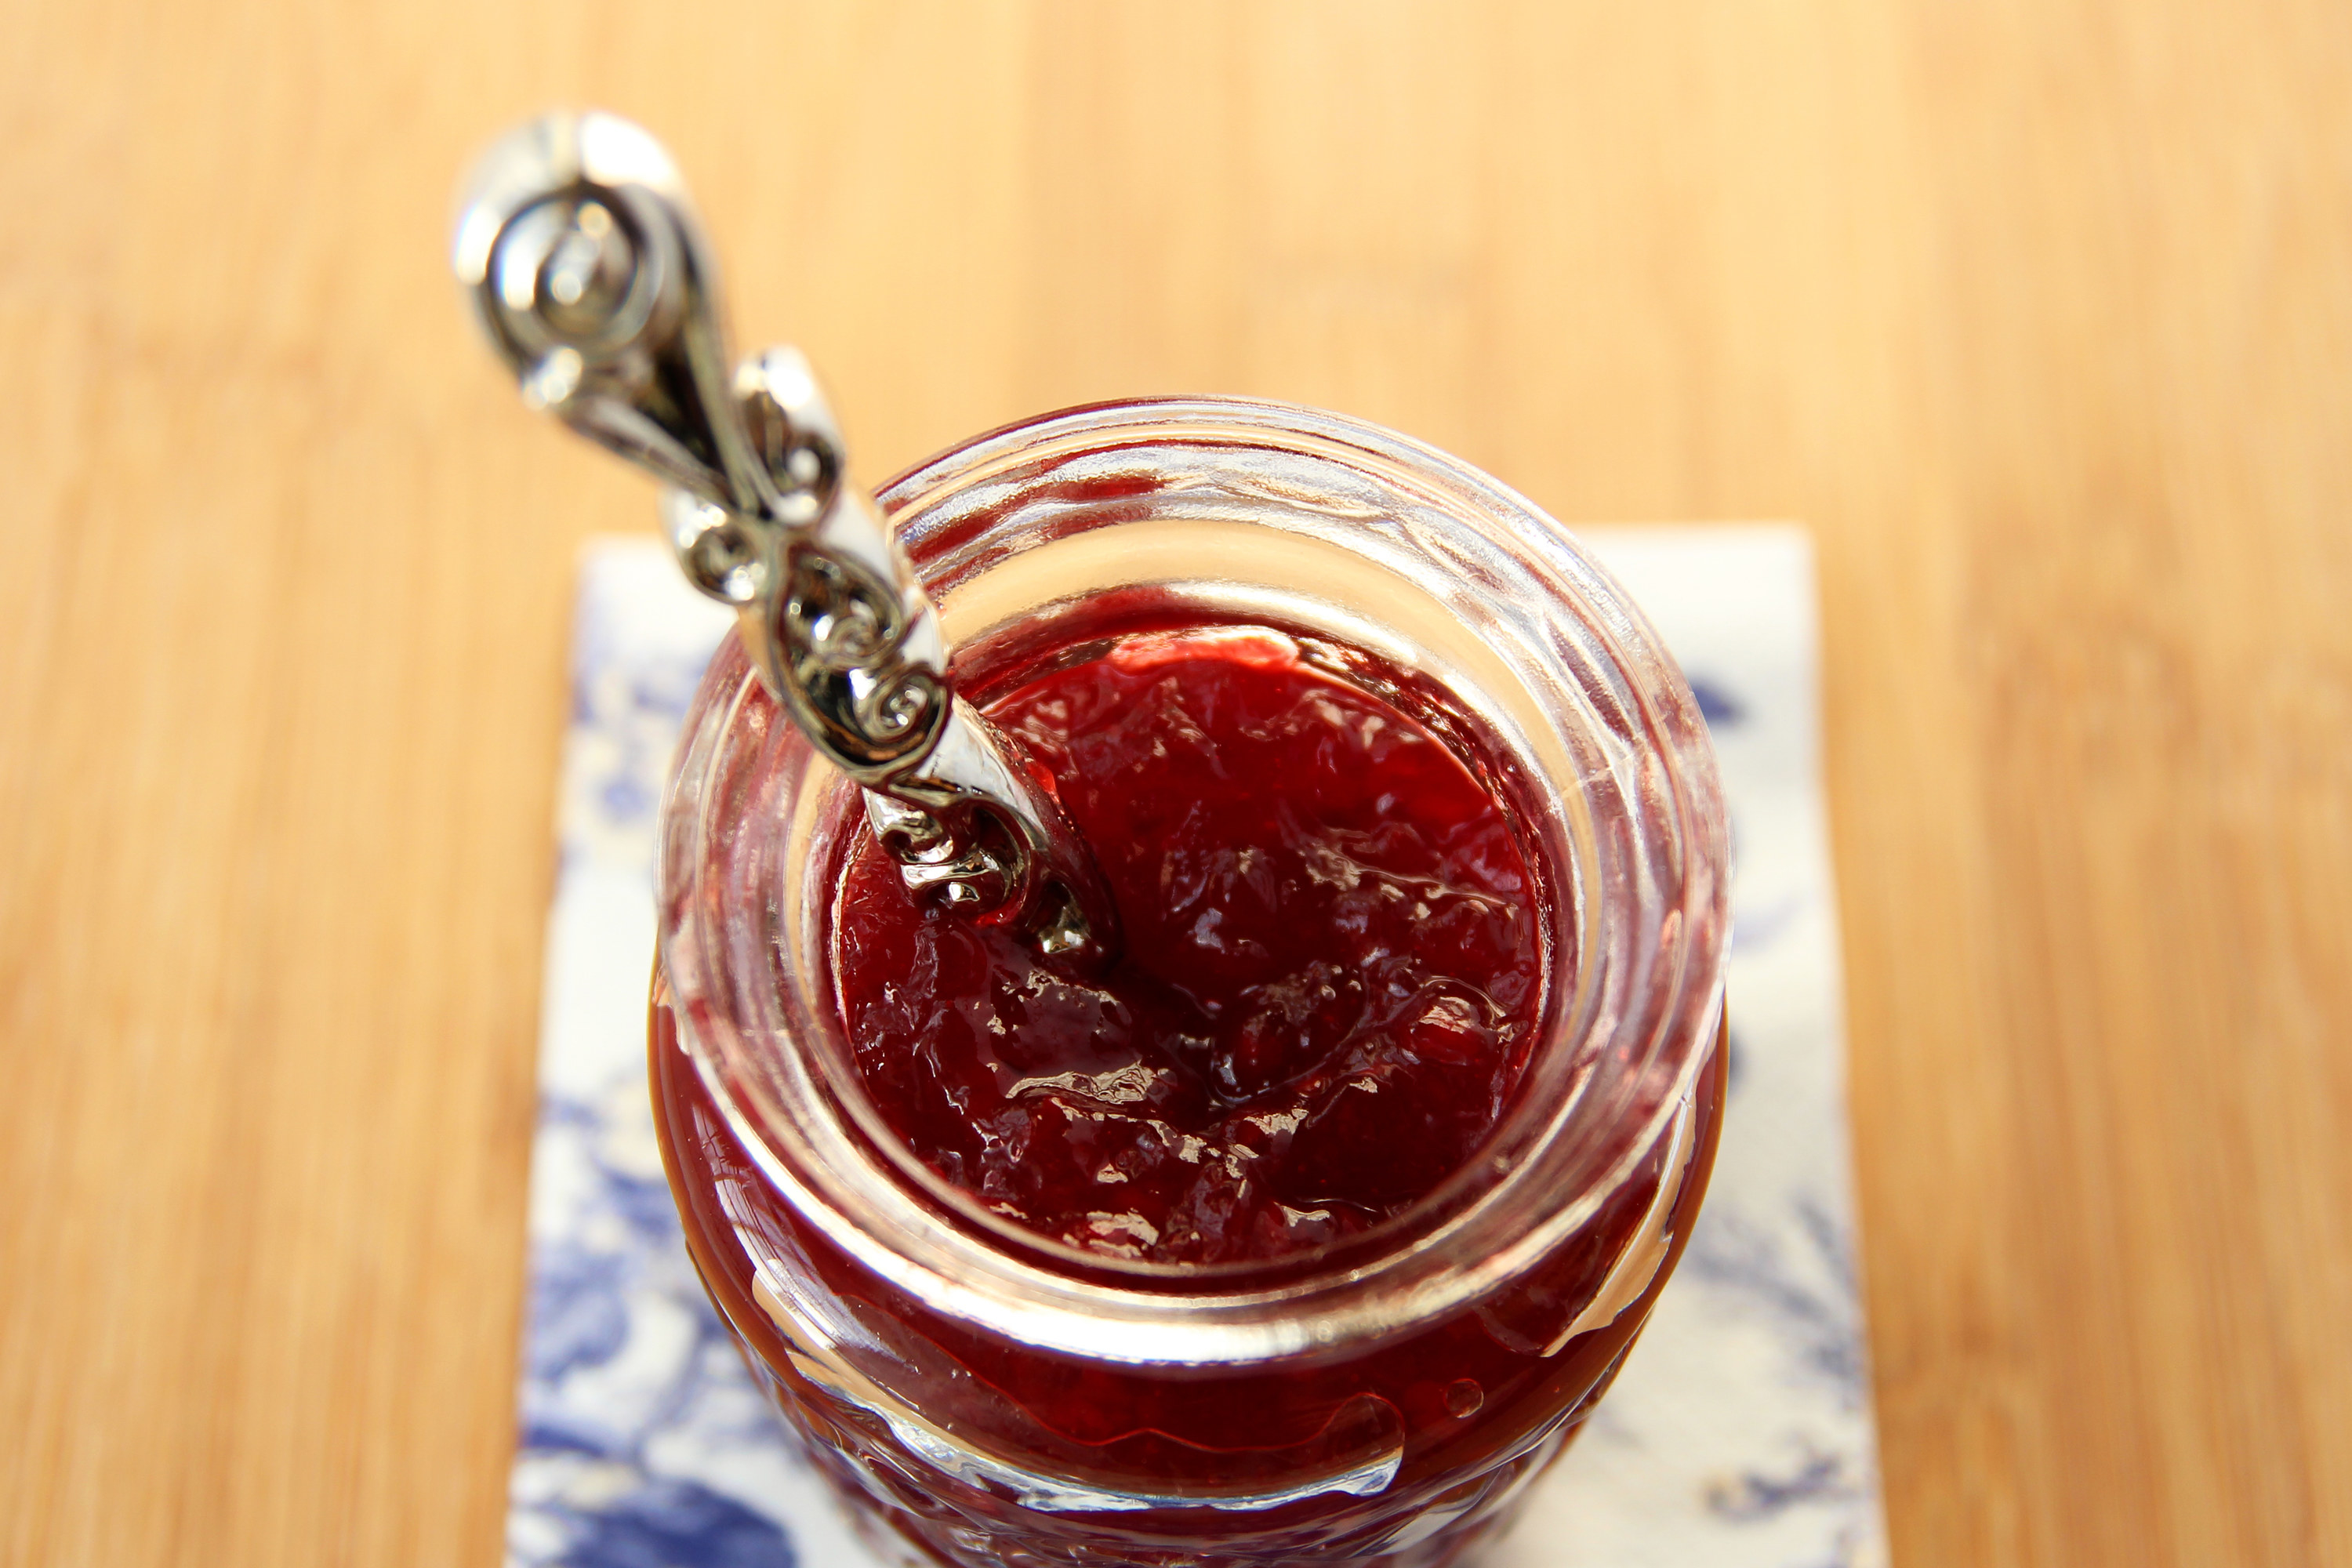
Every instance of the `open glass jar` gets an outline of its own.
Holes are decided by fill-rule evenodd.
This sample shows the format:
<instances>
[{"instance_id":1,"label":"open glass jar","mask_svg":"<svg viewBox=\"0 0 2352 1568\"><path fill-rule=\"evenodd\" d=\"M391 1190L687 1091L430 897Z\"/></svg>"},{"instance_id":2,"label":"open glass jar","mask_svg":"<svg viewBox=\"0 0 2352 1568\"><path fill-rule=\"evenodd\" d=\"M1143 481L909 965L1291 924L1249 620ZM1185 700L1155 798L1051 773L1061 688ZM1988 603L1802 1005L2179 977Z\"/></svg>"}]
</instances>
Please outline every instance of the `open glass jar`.
<instances>
[{"instance_id":1,"label":"open glass jar","mask_svg":"<svg viewBox=\"0 0 2352 1568\"><path fill-rule=\"evenodd\" d=\"M1266 1261L1175 1267L1083 1252L1007 1222L914 1158L864 1097L839 1016L829 939L835 894L862 819L853 788L786 723L734 641L717 657L694 703L662 822L652 1059L657 1127L695 1262L719 1309L814 1461L861 1508L939 1559L956 1564L1433 1564L1456 1561L1508 1519L1512 1499L1567 1444L1620 1363L1688 1237L1717 1138L1728 832L1711 752L1692 695L1639 612L1568 536L1520 497L1441 453L1351 421L1293 406L1174 399L1073 409L982 437L893 481L879 496L944 619L960 697L982 702L1135 631L1206 623L1272 628L1442 738L1508 813L1537 881L1546 984L1538 1034L1504 1117L1477 1156L1408 1212L1335 1246Z\"/></svg>"}]
</instances>

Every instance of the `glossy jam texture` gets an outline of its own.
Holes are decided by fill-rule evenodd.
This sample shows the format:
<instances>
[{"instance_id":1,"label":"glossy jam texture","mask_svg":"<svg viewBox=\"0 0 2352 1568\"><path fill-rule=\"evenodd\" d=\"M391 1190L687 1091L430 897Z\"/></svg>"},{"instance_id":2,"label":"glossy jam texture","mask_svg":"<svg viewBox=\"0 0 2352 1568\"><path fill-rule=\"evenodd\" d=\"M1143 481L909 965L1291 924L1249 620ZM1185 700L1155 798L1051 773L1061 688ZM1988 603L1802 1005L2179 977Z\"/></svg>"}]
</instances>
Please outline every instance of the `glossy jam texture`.
<instances>
[{"instance_id":1,"label":"glossy jam texture","mask_svg":"<svg viewBox=\"0 0 2352 1568\"><path fill-rule=\"evenodd\" d=\"M1507 1102L1543 1001L1538 889L1496 801L1429 731L1385 702L1315 668L1278 634L1226 632L1144 636L1021 688L990 706L994 720L1025 742L1101 862L1123 921L1125 954L1110 973L1085 982L1054 971L1011 933L916 904L870 837L852 850L834 921L835 982L863 1080L885 1121L931 1167L1007 1217L1047 1236L1100 1253L1183 1265L1274 1258L1356 1234L1412 1205L1468 1161Z\"/></svg>"}]
</instances>

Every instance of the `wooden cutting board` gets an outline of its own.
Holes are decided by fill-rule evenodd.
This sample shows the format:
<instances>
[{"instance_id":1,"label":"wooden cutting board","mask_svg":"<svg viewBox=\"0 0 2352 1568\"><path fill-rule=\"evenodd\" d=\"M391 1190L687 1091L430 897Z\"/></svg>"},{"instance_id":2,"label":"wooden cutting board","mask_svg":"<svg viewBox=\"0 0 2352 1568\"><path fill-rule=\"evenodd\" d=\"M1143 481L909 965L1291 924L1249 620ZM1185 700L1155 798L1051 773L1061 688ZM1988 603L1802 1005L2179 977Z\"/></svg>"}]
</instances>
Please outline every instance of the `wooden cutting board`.
<instances>
[{"instance_id":1,"label":"wooden cutting board","mask_svg":"<svg viewBox=\"0 0 2352 1568\"><path fill-rule=\"evenodd\" d=\"M1895 1561L1903 1565L2352 1565L2352 31L2341 4L1443 5L548 5L18 2L0 11L0 1563L109 1567L496 1563L510 1432L534 1026L572 543L649 519L650 491L529 416L473 340L441 258L460 164L499 128L552 101L608 105L657 128L692 175L730 269L740 341L797 340L824 366L869 479L988 425L1062 403L1152 391L1245 392L1332 405L1454 449L1570 521L1794 515L1816 528L1865 1258Z\"/></svg>"}]
</instances>

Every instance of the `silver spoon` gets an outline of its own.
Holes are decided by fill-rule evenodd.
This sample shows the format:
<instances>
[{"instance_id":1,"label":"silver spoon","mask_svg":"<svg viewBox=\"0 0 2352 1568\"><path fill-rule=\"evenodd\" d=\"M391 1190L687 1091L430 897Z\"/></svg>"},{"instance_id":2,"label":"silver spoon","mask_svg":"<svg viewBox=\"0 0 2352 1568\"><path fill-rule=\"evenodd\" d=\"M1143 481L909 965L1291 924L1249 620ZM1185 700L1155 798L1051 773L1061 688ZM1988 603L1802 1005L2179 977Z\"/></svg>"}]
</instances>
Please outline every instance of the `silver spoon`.
<instances>
[{"instance_id":1,"label":"silver spoon","mask_svg":"<svg viewBox=\"0 0 2352 1568\"><path fill-rule=\"evenodd\" d=\"M452 259L494 346L520 378L525 400L667 481L660 510L685 574L700 592L737 609L741 637L763 682L818 750L864 788L868 822L910 888L964 913L1011 921L1049 956L1084 969L1108 963L1118 945L1115 910L1091 852L1003 734L953 694L938 616L870 497L846 479L840 434L806 358L789 347L731 364L711 252L671 159L648 133L625 120L595 111L549 115L512 132L486 153L465 188Z\"/></svg>"}]
</instances>

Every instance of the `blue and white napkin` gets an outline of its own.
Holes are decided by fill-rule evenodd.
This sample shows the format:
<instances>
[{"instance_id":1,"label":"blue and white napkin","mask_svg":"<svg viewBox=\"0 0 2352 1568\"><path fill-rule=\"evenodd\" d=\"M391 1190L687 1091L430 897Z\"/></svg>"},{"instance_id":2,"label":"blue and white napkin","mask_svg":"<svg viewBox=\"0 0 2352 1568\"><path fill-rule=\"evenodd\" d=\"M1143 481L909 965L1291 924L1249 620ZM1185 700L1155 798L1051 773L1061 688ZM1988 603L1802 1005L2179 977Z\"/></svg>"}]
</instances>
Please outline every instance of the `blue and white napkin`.
<instances>
[{"instance_id":1,"label":"blue and white napkin","mask_svg":"<svg viewBox=\"0 0 2352 1568\"><path fill-rule=\"evenodd\" d=\"M1883 1568L1885 1553L1848 1163L1836 918L1820 773L1813 579L1807 536L1786 526L1586 531L1580 536L1641 602L1691 679L1715 736L1731 803L1737 857L1729 989L1733 1058L1726 1130L1709 1194L1688 1250L1614 1389L1483 1568ZM692 1274L656 1151L645 1080L646 992L653 943L653 821L673 743L706 660L732 619L688 590L660 542L628 538L593 543L583 555L560 812L562 853L547 948L538 1130L530 1205L530 1293L508 1537L509 1568L895 1568L910 1560L852 1530L758 1394Z\"/></svg>"}]
</instances>

